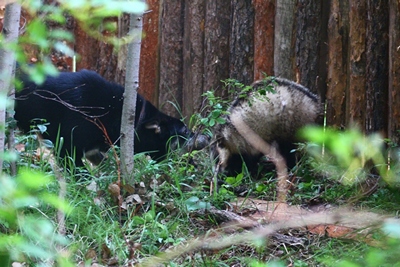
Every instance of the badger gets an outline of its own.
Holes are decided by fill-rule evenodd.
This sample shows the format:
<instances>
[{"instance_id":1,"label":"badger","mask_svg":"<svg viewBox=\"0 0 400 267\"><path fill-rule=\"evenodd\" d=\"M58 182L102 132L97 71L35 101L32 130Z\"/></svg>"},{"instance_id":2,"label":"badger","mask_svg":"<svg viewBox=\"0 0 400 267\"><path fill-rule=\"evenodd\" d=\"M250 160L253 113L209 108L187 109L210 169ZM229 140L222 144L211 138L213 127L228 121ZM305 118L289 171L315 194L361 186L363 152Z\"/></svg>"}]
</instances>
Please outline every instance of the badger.
<instances>
[{"instance_id":1,"label":"badger","mask_svg":"<svg viewBox=\"0 0 400 267\"><path fill-rule=\"evenodd\" d=\"M292 150L296 148L296 144L299 140L295 133L301 128L310 124L318 123L322 116L322 107L319 97L303 86L292 81L286 79L275 77L271 77L266 79L257 81L253 83L250 90L245 97L237 97L228 109L229 113L225 117L226 123L217 125L214 131L214 138L212 142L211 157L214 159L219 158L218 171L231 175L241 172L243 160L250 171L256 167L262 155L262 154L247 142L245 138L237 130L232 122L233 116L239 116L244 123L267 143L274 146L280 153L286 161L287 166L290 168L294 167L296 163L296 157Z\"/></svg>"}]
</instances>

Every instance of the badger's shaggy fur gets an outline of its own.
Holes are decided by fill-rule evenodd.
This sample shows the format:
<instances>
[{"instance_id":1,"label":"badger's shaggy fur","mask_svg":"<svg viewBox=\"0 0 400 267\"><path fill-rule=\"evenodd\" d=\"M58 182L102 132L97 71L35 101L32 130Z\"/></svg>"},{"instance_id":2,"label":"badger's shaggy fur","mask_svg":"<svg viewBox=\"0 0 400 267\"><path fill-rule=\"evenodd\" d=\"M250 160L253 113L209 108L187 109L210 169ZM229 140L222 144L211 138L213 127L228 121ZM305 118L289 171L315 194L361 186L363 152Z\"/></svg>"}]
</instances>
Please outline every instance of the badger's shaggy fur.
<instances>
[{"instance_id":1,"label":"badger's shaggy fur","mask_svg":"<svg viewBox=\"0 0 400 267\"><path fill-rule=\"evenodd\" d=\"M229 109L229 113L226 117L227 124L217 125L214 135L214 144L216 144L212 152L214 158L219 156L220 171L226 170L231 173L232 171L241 172L242 159L245 161L249 169L253 168L262 155L247 142L238 132L230 120L231 116L238 116L256 133L265 141L270 144L276 146L286 160L289 167L293 167L295 163L295 156L290 151L295 148L294 143L298 141L295 134L298 130L306 125L315 123L322 114L322 106L318 97L303 86L288 80L281 78L272 78L254 82L252 86L254 90L248 94L246 98L238 98L234 101ZM273 86L274 92L267 92L266 95L260 95L259 90L267 86Z\"/></svg>"}]
</instances>

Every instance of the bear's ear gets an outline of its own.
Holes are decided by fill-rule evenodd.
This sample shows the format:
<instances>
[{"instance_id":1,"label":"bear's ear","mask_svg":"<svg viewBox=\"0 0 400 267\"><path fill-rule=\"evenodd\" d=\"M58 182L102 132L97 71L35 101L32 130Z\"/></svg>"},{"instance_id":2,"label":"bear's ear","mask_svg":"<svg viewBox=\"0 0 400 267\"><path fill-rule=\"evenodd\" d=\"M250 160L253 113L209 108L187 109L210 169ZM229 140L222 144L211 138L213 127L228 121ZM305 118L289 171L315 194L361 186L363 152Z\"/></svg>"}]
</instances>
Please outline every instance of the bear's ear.
<instances>
[{"instance_id":1,"label":"bear's ear","mask_svg":"<svg viewBox=\"0 0 400 267\"><path fill-rule=\"evenodd\" d=\"M146 123L145 126L146 129L154 129L156 134L158 134L162 131L161 130L159 123L157 121L153 121L153 122Z\"/></svg>"}]
</instances>

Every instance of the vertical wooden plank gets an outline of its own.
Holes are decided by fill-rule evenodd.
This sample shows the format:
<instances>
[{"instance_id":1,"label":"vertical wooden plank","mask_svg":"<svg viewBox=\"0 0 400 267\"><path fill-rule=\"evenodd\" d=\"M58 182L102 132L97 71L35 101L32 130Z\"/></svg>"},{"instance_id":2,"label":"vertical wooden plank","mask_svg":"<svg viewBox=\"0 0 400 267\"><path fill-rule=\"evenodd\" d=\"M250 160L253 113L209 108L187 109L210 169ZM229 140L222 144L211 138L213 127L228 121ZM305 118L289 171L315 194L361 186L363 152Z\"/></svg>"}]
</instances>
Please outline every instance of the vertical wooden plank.
<instances>
[{"instance_id":1,"label":"vertical wooden plank","mask_svg":"<svg viewBox=\"0 0 400 267\"><path fill-rule=\"evenodd\" d=\"M330 5L331 7L330 1L321 1L321 21L322 27L321 25L320 31L321 31L319 35L321 39L319 40L320 44L319 46L318 67L318 76L316 77L316 81L315 88L316 86L316 91L319 95L323 104L325 101L327 88L328 66L329 48L328 43L328 25L330 14Z\"/></svg>"},{"instance_id":2,"label":"vertical wooden plank","mask_svg":"<svg viewBox=\"0 0 400 267\"><path fill-rule=\"evenodd\" d=\"M125 83L126 68L127 62L128 45L123 45L125 46L120 47L117 54L116 53L117 58L116 67L115 71L114 71L109 74L113 75L113 80L118 83L124 85ZM128 34L130 25L130 15L128 14L124 14L118 18L118 26L119 30L118 37L122 38Z\"/></svg>"},{"instance_id":3,"label":"vertical wooden plank","mask_svg":"<svg viewBox=\"0 0 400 267\"><path fill-rule=\"evenodd\" d=\"M349 11L348 6L346 1L336 0L330 0L330 14L328 24L328 63L327 86L327 92L326 96L327 106L327 121L328 125L340 128L345 126L347 77L348 43L348 34L349 28L347 15Z\"/></svg>"},{"instance_id":4,"label":"vertical wooden plank","mask_svg":"<svg viewBox=\"0 0 400 267\"><path fill-rule=\"evenodd\" d=\"M74 31L73 33L76 41L74 45L74 51L79 55L77 59L77 71L84 68L86 69L97 70L94 68L97 56L93 52L93 47L99 47L99 42L93 38L87 35L86 32L79 27L78 23L75 23Z\"/></svg>"},{"instance_id":5,"label":"vertical wooden plank","mask_svg":"<svg viewBox=\"0 0 400 267\"><path fill-rule=\"evenodd\" d=\"M205 40L205 48L204 52L205 56L204 69L204 90L216 90L217 95L226 96L228 92L222 90L221 84L221 80L229 78L229 46L230 26L231 4L231 0L206 0Z\"/></svg>"},{"instance_id":6,"label":"vertical wooden plank","mask_svg":"<svg viewBox=\"0 0 400 267\"><path fill-rule=\"evenodd\" d=\"M389 23L389 119L389 138L398 144L400 143L400 98L400 3L396 0L389 0L389 8L390 12L389 17L390 18Z\"/></svg>"},{"instance_id":7,"label":"vertical wooden plank","mask_svg":"<svg viewBox=\"0 0 400 267\"><path fill-rule=\"evenodd\" d=\"M103 42L92 37L88 34L75 22L73 32L75 37L74 50L78 54L77 61L77 70L85 69L89 69L97 72L106 79L113 82L124 84L125 76L125 65L118 62L119 56L116 52L113 45ZM124 18L123 15L120 25L117 25L122 32L121 35L126 34L128 29L129 20ZM117 33L110 33L105 30L104 35L109 35L111 34L117 36ZM122 68L118 68L118 64L124 65L123 66L123 70L121 75L120 71ZM117 21L116 17L111 19Z\"/></svg>"},{"instance_id":8,"label":"vertical wooden plank","mask_svg":"<svg viewBox=\"0 0 400 267\"><path fill-rule=\"evenodd\" d=\"M295 78L293 69L294 65L294 53L293 49L294 45L294 25L296 5L297 1L289 0L277 0L276 3L275 28L275 38L274 47L275 51L274 56L274 75L285 78L294 80Z\"/></svg>"},{"instance_id":9,"label":"vertical wooden plank","mask_svg":"<svg viewBox=\"0 0 400 267\"><path fill-rule=\"evenodd\" d=\"M229 59L230 63L230 77L237 80L242 83L247 85L252 83L254 74L253 70L254 62L254 9L251 1L235 0L231 0L232 8L232 13L230 41L230 55Z\"/></svg>"},{"instance_id":10,"label":"vertical wooden plank","mask_svg":"<svg viewBox=\"0 0 400 267\"><path fill-rule=\"evenodd\" d=\"M93 47L98 47L98 41L93 38L89 37L78 25L78 23L74 23L74 31L73 33L75 38L74 51L78 54L80 55L77 61L77 70L85 68L95 70L90 66L94 66L94 62L96 61L96 54L91 51L93 51Z\"/></svg>"},{"instance_id":11,"label":"vertical wooden plank","mask_svg":"<svg viewBox=\"0 0 400 267\"><path fill-rule=\"evenodd\" d=\"M275 13L275 0L253 0L254 10L255 14L254 29L254 80L262 79L265 74L269 76L273 75L274 44L274 35Z\"/></svg>"},{"instance_id":12,"label":"vertical wooden plank","mask_svg":"<svg viewBox=\"0 0 400 267\"><path fill-rule=\"evenodd\" d=\"M297 24L295 43L295 57L296 63L295 72L296 80L301 84L309 88L312 91L316 93L317 81L320 71L320 67L325 67L320 65L319 56L320 46L325 45L321 38L322 16L322 4L320 1L306 0L298 0L296 16L296 26Z\"/></svg>"},{"instance_id":13,"label":"vertical wooden plank","mask_svg":"<svg viewBox=\"0 0 400 267\"><path fill-rule=\"evenodd\" d=\"M355 123L363 130L365 127L365 119L366 93L365 88L366 50L366 0L349 0L350 5L349 22L350 27L349 32L349 46L350 50L349 67L348 107L346 117L346 126Z\"/></svg>"},{"instance_id":14,"label":"vertical wooden plank","mask_svg":"<svg viewBox=\"0 0 400 267\"><path fill-rule=\"evenodd\" d=\"M366 34L367 38L366 42L366 61L367 59L366 68L366 125L365 129L367 133L380 131L387 136L388 116L388 89L389 45L389 39L388 35L389 25L389 4L387 0L367 0L367 30Z\"/></svg>"},{"instance_id":15,"label":"vertical wooden plank","mask_svg":"<svg viewBox=\"0 0 400 267\"><path fill-rule=\"evenodd\" d=\"M125 84L125 79L126 57L127 46L123 46L117 51L112 44L107 43L99 39L95 39L78 27L75 30L76 37L75 48L80 56L77 61L77 70L84 68L90 69L97 72L106 79L121 84ZM114 22L118 25L118 31L110 32L107 30L102 30L102 36L113 36L121 38L125 36L129 30L129 14L124 14L120 17L112 17L105 19L105 21Z\"/></svg>"},{"instance_id":16,"label":"vertical wooden plank","mask_svg":"<svg viewBox=\"0 0 400 267\"><path fill-rule=\"evenodd\" d=\"M174 104L180 107L182 106L182 85L183 59L182 55L183 51L184 10L184 0L176 0L172 1L162 1L160 40L160 50L159 73L160 77L159 82L159 102L158 104L159 108L169 115L176 117L180 117L180 112L175 108Z\"/></svg>"},{"instance_id":17,"label":"vertical wooden plank","mask_svg":"<svg viewBox=\"0 0 400 267\"><path fill-rule=\"evenodd\" d=\"M145 13L143 17L143 37L141 47L140 72L139 73L139 93L143 95L147 99L154 103L157 103L157 89L158 85L157 80L158 71L157 64L159 43L158 45L159 29L159 10L160 0L147 0L146 3L147 3L149 12Z\"/></svg>"},{"instance_id":18,"label":"vertical wooden plank","mask_svg":"<svg viewBox=\"0 0 400 267\"><path fill-rule=\"evenodd\" d=\"M185 9L185 24L184 29L183 52L183 103L182 110L187 122L189 122L190 117L195 111L198 112L200 108L202 100L203 86L204 56L204 27L205 19L204 15L205 11L205 0L192 0L187 2Z\"/></svg>"}]
</instances>

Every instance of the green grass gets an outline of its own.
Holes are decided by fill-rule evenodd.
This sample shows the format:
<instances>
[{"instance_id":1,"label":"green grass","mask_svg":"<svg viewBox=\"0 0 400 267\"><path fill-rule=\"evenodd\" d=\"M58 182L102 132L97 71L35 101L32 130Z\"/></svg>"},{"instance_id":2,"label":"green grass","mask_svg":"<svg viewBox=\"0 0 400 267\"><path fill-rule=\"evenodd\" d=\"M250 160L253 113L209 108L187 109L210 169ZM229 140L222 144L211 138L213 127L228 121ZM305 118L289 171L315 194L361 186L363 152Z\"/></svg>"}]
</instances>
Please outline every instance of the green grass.
<instances>
[{"instance_id":1,"label":"green grass","mask_svg":"<svg viewBox=\"0 0 400 267\"><path fill-rule=\"evenodd\" d=\"M109 186L118 180L115 158L110 154L100 167L61 172L67 183L66 201L73 210L66 214L66 235L69 244L62 244L69 251L72 262L97 262L107 266L115 263L119 266L129 263L135 264L151 257L166 253L174 247L181 245L190 246L193 241L205 236L224 236L247 232L242 230L224 232L220 227L217 218L201 209L211 205L223 210L229 207L228 203L236 198L239 188L247 190L243 196L274 201L276 193L276 180L274 172L261 173L258 179L253 179L247 171L239 177L228 178L221 176L226 182L219 192L210 196L209 191L210 180L213 175L212 164L206 151L200 151L189 155L171 154L165 161L158 163L141 154L136 156L134 176L135 184L121 187L121 200L125 202L123 209L118 208L118 199L110 193ZM391 254L400 248L399 239L390 239L378 229L375 237L380 246L372 247L361 240L339 239L313 234L305 229L283 229L279 233L304 240L303 244L287 244L271 237L260 244L252 243L240 243L216 249L196 249L167 261L167 266L352 266L373 266L375 258L393 264L385 266L398 266L400 261ZM375 191L367 195L362 195L361 185L343 185L335 180L317 173L305 162L295 169L290 179L292 185L288 200L289 204L310 207L314 205L348 206L362 210L371 210L398 216L400 197L396 190L380 183ZM52 177L53 181L39 190L57 195L59 191L59 185L47 160L35 160L27 152L20 156L19 166L28 166ZM37 206L18 209L19 219L29 214L39 219L45 218L57 229L58 225L55 207L44 202L38 202ZM38 258L22 253L13 258L32 266L42 261ZM6 234L12 233L10 226L1 222L1 233ZM94 181L97 187L92 189Z\"/></svg>"}]
</instances>

